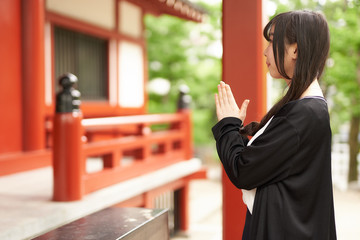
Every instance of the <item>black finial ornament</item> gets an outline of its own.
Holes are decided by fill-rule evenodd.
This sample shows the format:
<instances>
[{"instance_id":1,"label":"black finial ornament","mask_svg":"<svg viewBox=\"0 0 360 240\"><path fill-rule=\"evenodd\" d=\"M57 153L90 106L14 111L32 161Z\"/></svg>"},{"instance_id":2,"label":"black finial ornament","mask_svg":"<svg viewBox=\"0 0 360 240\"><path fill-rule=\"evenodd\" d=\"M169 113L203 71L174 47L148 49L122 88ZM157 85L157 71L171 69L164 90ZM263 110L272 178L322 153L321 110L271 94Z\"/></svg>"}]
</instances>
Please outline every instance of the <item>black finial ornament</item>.
<instances>
[{"instance_id":1,"label":"black finial ornament","mask_svg":"<svg viewBox=\"0 0 360 240\"><path fill-rule=\"evenodd\" d=\"M190 105L192 99L190 95L188 94L189 92L189 87L187 85L183 84L181 86L180 84L179 91L180 93L177 104L177 109L179 110L183 109L187 109L191 106Z\"/></svg>"},{"instance_id":2,"label":"black finial ornament","mask_svg":"<svg viewBox=\"0 0 360 240\"><path fill-rule=\"evenodd\" d=\"M80 97L81 95L79 91L74 88L74 84L78 82L78 79L74 74L68 73L59 77L59 84L62 88L62 89L56 96L56 112L58 113L62 113L75 112L80 111L80 103L81 105Z\"/></svg>"}]
</instances>

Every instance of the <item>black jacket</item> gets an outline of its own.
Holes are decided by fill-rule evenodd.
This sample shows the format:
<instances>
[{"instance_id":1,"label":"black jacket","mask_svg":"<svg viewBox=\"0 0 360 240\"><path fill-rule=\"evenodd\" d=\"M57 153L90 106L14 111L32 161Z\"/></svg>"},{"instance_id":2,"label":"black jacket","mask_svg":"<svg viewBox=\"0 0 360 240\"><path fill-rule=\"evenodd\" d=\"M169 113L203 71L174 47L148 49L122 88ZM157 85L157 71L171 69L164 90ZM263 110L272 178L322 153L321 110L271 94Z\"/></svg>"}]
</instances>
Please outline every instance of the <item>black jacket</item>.
<instances>
[{"instance_id":1,"label":"black jacket","mask_svg":"<svg viewBox=\"0 0 360 240\"><path fill-rule=\"evenodd\" d=\"M327 105L325 99L313 98L305 98L298 100L292 101L287 104L275 115L263 134L258 137L250 146L246 146L246 140L240 135L239 130L242 123L239 119L230 117L222 119L212 129L216 142L218 154L229 178L235 186L241 189L250 189L257 188L249 232L251 240L279 240L283 239L296 240L314 239L319 240L336 239L331 172L331 132Z\"/></svg>"}]
</instances>

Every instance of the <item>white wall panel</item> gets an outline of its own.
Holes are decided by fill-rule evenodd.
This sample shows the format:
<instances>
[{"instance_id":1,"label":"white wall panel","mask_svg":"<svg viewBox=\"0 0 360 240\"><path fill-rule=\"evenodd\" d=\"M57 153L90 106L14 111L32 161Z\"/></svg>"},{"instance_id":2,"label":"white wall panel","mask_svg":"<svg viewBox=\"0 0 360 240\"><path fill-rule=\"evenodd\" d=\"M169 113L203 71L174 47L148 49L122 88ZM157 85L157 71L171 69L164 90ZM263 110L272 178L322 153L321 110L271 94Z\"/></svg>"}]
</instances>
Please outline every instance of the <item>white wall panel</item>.
<instances>
[{"instance_id":1,"label":"white wall panel","mask_svg":"<svg viewBox=\"0 0 360 240\"><path fill-rule=\"evenodd\" d=\"M136 38L140 38L142 35L142 12L141 8L135 5L125 1L121 1L119 5L119 27L120 32L126 35Z\"/></svg>"},{"instance_id":2,"label":"white wall panel","mask_svg":"<svg viewBox=\"0 0 360 240\"><path fill-rule=\"evenodd\" d=\"M144 60L143 51L142 46L127 42L120 42L119 47L119 91L119 105L122 107L142 107L144 104Z\"/></svg>"},{"instance_id":3,"label":"white wall panel","mask_svg":"<svg viewBox=\"0 0 360 240\"><path fill-rule=\"evenodd\" d=\"M115 28L115 0L47 0L46 3L47 10L48 10L79 20L105 28L110 30Z\"/></svg>"}]
</instances>

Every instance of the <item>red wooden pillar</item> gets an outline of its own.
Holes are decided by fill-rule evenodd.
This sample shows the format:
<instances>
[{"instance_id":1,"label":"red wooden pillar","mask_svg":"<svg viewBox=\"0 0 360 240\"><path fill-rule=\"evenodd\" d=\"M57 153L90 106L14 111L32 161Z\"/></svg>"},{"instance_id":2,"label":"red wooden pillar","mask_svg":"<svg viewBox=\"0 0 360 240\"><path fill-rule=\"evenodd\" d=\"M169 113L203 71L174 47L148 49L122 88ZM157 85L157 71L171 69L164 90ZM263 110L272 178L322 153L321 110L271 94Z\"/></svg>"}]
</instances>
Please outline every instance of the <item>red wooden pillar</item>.
<instances>
[{"instance_id":1,"label":"red wooden pillar","mask_svg":"<svg viewBox=\"0 0 360 240\"><path fill-rule=\"evenodd\" d=\"M180 220L180 230L185 232L189 230L189 206L190 196L189 198L190 192L190 186L189 182L186 182L184 186L179 190L179 200Z\"/></svg>"},{"instance_id":2,"label":"red wooden pillar","mask_svg":"<svg viewBox=\"0 0 360 240\"><path fill-rule=\"evenodd\" d=\"M0 122L0 154L11 152L18 152L22 150L22 105L21 98L22 94L21 85L21 16L21 0L1 0L0 3L0 40L0 71L1 75L0 84L0 107L1 111ZM2 172L11 172L8 168L3 165L0 167Z\"/></svg>"},{"instance_id":3,"label":"red wooden pillar","mask_svg":"<svg viewBox=\"0 0 360 240\"><path fill-rule=\"evenodd\" d=\"M266 110L266 85L264 71L263 45L262 28L262 0L247 1L229 0L223 0L223 80L230 85L234 93L236 100L240 106L245 99L250 99L250 103L247 113L246 122L255 121L259 121ZM243 203L241 191L232 185L232 184L223 170L222 182L223 184L223 240L241 239L243 229L245 221L246 207Z\"/></svg>"},{"instance_id":4,"label":"red wooden pillar","mask_svg":"<svg viewBox=\"0 0 360 240\"><path fill-rule=\"evenodd\" d=\"M45 147L44 108L44 34L45 11L45 4L44 0L22 0L22 13L23 55L23 137L23 150L28 151L41 149Z\"/></svg>"}]
</instances>

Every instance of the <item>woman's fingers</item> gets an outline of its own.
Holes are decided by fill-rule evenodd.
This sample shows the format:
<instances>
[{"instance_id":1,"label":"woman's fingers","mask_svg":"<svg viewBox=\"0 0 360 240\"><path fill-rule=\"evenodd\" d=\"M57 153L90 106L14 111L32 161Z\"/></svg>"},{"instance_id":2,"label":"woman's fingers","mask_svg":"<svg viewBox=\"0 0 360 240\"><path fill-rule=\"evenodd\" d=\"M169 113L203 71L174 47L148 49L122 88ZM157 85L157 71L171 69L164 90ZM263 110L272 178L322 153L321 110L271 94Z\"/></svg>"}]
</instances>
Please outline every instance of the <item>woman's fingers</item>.
<instances>
[{"instance_id":1,"label":"woman's fingers","mask_svg":"<svg viewBox=\"0 0 360 240\"><path fill-rule=\"evenodd\" d=\"M246 117L247 108L249 104L250 100L246 99L242 104L242 105L240 109L240 113L239 116L240 114L239 118L244 122L244 121Z\"/></svg>"},{"instance_id":2,"label":"woman's fingers","mask_svg":"<svg viewBox=\"0 0 360 240\"><path fill-rule=\"evenodd\" d=\"M219 85L218 86L218 92L215 96L216 112L219 122L222 118L227 117L235 117L239 118L243 121L245 120L247 107L249 103L249 100L245 100L242 105L240 110L232 93L230 86L222 81L221 81Z\"/></svg>"},{"instance_id":3,"label":"woman's fingers","mask_svg":"<svg viewBox=\"0 0 360 240\"><path fill-rule=\"evenodd\" d=\"M219 98L218 94L215 94L215 102L217 115L219 113L220 107Z\"/></svg>"},{"instance_id":4,"label":"woman's fingers","mask_svg":"<svg viewBox=\"0 0 360 240\"><path fill-rule=\"evenodd\" d=\"M226 85L222 80L220 83L222 95L223 101L223 103L228 105L229 101L228 100L226 87L227 83Z\"/></svg>"},{"instance_id":5,"label":"woman's fingers","mask_svg":"<svg viewBox=\"0 0 360 240\"><path fill-rule=\"evenodd\" d=\"M238 107L233 95L230 87L227 83L226 85L226 90L227 100L228 102L233 108L238 109Z\"/></svg>"},{"instance_id":6,"label":"woman's fingers","mask_svg":"<svg viewBox=\"0 0 360 240\"><path fill-rule=\"evenodd\" d=\"M216 110L216 114L219 122L222 118L221 109L219 101L219 97L218 94L215 94L215 100Z\"/></svg>"},{"instance_id":7,"label":"woman's fingers","mask_svg":"<svg viewBox=\"0 0 360 240\"><path fill-rule=\"evenodd\" d=\"M218 87L218 92L217 96L219 105L221 107L223 104L223 99L222 95L221 84L219 84Z\"/></svg>"},{"instance_id":8,"label":"woman's fingers","mask_svg":"<svg viewBox=\"0 0 360 240\"><path fill-rule=\"evenodd\" d=\"M219 99L218 94L215 93L215 100L216 108L220 107L219 106Z\"/></svg>"}]
</instances>

